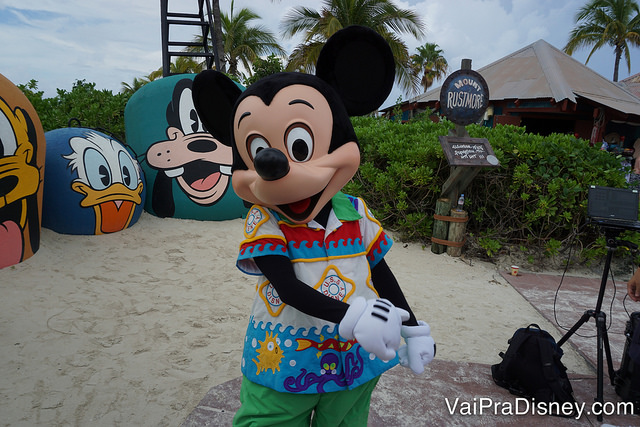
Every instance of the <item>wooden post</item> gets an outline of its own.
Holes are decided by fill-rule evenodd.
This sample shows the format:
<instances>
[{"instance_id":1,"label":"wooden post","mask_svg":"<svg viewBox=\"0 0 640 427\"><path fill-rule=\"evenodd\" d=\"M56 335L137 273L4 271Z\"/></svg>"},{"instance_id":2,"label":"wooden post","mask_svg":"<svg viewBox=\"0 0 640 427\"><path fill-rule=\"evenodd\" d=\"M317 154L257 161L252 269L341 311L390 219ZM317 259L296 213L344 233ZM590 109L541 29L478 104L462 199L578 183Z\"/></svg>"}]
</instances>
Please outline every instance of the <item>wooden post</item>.
<instances>
[{"instance_id":1,"label":"wooden post","mask_svg":"<svg viewBox=\"0 0 640 427\"><path fill-rule=\"evenodd\" d=\"M456 218L464 219L464 222L460 222L452 221L449 228L447 241L458 243L460 245L451 245L447 247L446 251L448 255L455 257L461 256L462 246L465 240L467 212L463 210L451 209L451 217Z\"/></svg>"},{"instance_id":2,"label":"wooden post","mask_svg":"<svg viewBox=\"0 0 640 427\"><path fill-rule=\"evenodd\" d=\"M460 256L466 229L467 213L463 211L453 211L450 215L451 201L455 202L477 174L482 166L499 166L498 160L492 150L488 140L483 138L471 138L465 127L481 118L487 108L489 100L489 87L480 73L471 70L471 59L462 59L461 69L448 76L441 88L439 100L440 112L455 124L455 129L451 129L448 136L439 136L438 138L450 167L450 176L443 185L440 197L436 203L431 244L433 253L440 254L446 251L450 256ZM467 95L471 89L480 102L470 105L466 102L458 103L459 98Z\"/></svg>"},{"instance_id":3,"label":"wooden post","mask_svg":"<svg viewBox=\"0 0 640 427\"><path fill-rule=\"evenodd\" d=\"M433 226L433 237L438 239L447 240L449 224L447 221L438 220L436 219ZM441 198L436 201L435 213L436 215L447 216L451 208L451 200L447 198ZM447 250L445 245L432 242L431 249L434 254L442 254Z\"/></svg>"}]
</instances>

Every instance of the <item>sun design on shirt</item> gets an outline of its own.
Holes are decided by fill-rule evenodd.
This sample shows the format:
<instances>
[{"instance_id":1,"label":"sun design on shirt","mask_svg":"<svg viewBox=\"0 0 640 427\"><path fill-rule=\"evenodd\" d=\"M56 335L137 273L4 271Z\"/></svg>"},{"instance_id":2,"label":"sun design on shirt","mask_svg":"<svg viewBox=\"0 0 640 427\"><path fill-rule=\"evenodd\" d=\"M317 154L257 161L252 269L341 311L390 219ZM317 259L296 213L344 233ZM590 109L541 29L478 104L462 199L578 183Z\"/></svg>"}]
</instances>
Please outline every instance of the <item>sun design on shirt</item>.
<instances>
[{"instance_id":1,"label":"sun design on shirt","mask_svg":"<svg viewBox=\"0 0 640 427\"><path fill-rule=\"evenodd\" d=\"M260 346L257 350L258 354L258 360L252 359L257 366L257 370L256 375L263 371L271 369L274 374L276 370L280 370L279 366L283 356L282 350L279 345L278 335L274 335L273 333L266 332L265 339L264 341L259 341Z\"/></svg>"}]
</instances>

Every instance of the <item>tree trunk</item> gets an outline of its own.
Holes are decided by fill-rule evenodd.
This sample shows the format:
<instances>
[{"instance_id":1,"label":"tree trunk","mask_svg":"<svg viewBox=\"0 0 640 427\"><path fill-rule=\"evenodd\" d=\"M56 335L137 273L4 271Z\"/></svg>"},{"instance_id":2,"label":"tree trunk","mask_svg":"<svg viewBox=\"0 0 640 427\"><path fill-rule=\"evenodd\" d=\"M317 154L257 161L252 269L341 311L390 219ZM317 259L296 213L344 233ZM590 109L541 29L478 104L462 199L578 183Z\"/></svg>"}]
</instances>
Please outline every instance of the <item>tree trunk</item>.
<instances>
[{"instance_id":1,"label":"tree trunk","mask_svg":"<svg viewBox=\"0 0 640 427\"><path fill-rule=\"evenodd\" d=\"M213 48L216 65L216 69L221 72L226 72L226 65L224 59L224 45L222 28L222 24L219 0L212 0L213 6L214 29L215 35L215 40Z\"/></svg>"},{"instance_id":2,"label":"tree trunk","mask_svg":"<svg viewBox=\"0 0 640 427\"><path fill-rule=\"evenodd\" d=\"M237 76L238 63L237 60L231 60L229 63L229 69L228 74L234 76L238 77Z\"/></svg>"},{"instance_id":3,"label":"tree trunk","mask_svg":"<svg viewBox=\"0 0 640 427\"><path fill-rule=\"evenodd\" d=\"M618 47L616 47L615 50L615 62L614 67L613 82L617 82L618 78L619 66L622 54L622 50Z\"/></svg>"}]
</instances>

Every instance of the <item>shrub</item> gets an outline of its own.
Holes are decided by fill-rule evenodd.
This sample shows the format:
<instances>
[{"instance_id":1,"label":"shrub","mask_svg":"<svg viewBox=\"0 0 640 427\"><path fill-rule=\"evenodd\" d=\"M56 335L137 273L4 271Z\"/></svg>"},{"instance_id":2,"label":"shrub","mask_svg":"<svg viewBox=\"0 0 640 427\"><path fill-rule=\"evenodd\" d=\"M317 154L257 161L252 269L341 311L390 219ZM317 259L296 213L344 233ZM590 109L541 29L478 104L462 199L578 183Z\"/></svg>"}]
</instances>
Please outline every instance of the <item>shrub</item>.
<instances>
[{"instance_id":1,"label":"shrub","mask_svg":"<svg viewBox=\"0 0 640 427\"><path fill-rule=\"evenodd\" d=\"M70 119L75 118L79 120L82 127L98 129L110 133L121 142L125 143L124 110L131 94L120 93L114 94L109 90L95 90L95 83L88 83L83 80L76 80L71 91L57 89L57 96L53 98L43 98L43 91L38 91L37 81L31 80L25 85L18 85L34 107L39 117L45 132L68 126ZM77 122L71 124L77 127Z\"/></svg>"},{"instance_id":2,"label":"shrub","mask_svg":"<svg viewBox=\"0 0 640 427\"><path fill-rule=\"evenodd\" d=\"M443 176L449 168L437 138L448 131L447 124L435 124L427 120L415 120L406 126L389 120L370 117L353 118L354 127L361 145L361 166L351 183L344 190L363 196L376 213L377 217L387 225L399 231L409 240L425 240L431 234L435 201L439 195Z\"/></svg>"},{"instance_id":3,"label":"shrub","mask_svg":"<svg viewBox=\"0 0 640 427\"><path fill-rule=\"evenodd\" d=\"M613 155L589 146L588 142L568 135L555 134L545 137L526 133L524 128L512 126L499 126L494 129L471 124L467 129L471 137L487 138L500 162L500 167L483 168L465 191L466 208L470 215L467 231L490 256L496 255L504 245L535 246L549 256L557 254L561 246L577 235L586 217L587 193L589 185L622 187L626 185L620 161ZM403 124L382 118L362 117L352 119L360 143L362 155L361 168L344 190L364 197L378 218L388 227L400 233L402 239L425 241L431 238L436 200L441 196L442 185L449 176L450 169L438 139L438 135L445 135L455 126L446 119L436 123L422 117ZM587 232L580 235L583 247L595 242L595 236Z\"/></svg>"},{"instance_id":4,"label":"shrub","mask_svg":"<svg viewBox=\"0 0 640 427\"><path fill-rule=\"evenodd\" d=\"M467 229L472 241L490 257L497 255L508 246L530 250L537 247L544 256L553 256L576 237L584 258L595 258L607 252L604 242L594 231L580 231L586 217L587 191L589 185L625 187L624 173L619 158L590 146L587 142L568 135L555 134L545 137L526 133L524 127L500 126L493 129L472 125L467 127L470 137L487 138L500 162L500 167L482 169L465 192L466 208L470 215ZM437 137L446 134L455 126L445 119L436 124L422 115L403 124L382 118L360 117L352 119L361 146L362 158L359 170L344 191L364 197L375 214L387 227L398 232L403 239L426 242L431 238L435 205L450 169ZM95 84L77 80L71 91L58 89L56 98L44 98L34 79L19 87L37 111L45 131L66 127L72 117L79 119L82 126L105 130L125 144L124 110L130 94L95 89ZM632 232L621 237L636 243L640 241Z\"/></svg>"}]
</instances>

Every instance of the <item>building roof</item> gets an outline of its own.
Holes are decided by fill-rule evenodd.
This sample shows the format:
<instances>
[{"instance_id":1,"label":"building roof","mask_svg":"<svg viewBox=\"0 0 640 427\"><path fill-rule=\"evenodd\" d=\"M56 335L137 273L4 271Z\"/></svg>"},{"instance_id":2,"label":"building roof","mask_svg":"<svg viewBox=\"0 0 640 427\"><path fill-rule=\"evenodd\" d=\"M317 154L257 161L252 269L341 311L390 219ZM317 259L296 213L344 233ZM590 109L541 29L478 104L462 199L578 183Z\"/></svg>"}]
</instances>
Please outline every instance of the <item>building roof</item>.
<instances>
[{"instance_id":1,"label":"building roof","mask_svg":"<svg viewBox=\"0 0 640 427\"><path fill-rule=\"evenodd\" d=\"M617 83L622 86L636 96L640 98L640 73L633 75Z\"/></svg>"},{"instance_id":2,"label":"building roof","mask_svg":"<svg viewBox=\"0 0 640 427\"><path fill-rule=\"evenodd\" d=\"M581 97L589 99L597 103L614 109L622 113L640 115L640 100L624 87L612 82L543 40L539 40L476 71L480 73L486 81L489 89L490 100L521 99L553 99L557 102L568 100L574 103ZM407 102L426 102L439 100L440 86L412 99Z\"/></svg>"}]
</instances>

